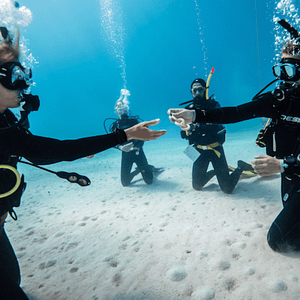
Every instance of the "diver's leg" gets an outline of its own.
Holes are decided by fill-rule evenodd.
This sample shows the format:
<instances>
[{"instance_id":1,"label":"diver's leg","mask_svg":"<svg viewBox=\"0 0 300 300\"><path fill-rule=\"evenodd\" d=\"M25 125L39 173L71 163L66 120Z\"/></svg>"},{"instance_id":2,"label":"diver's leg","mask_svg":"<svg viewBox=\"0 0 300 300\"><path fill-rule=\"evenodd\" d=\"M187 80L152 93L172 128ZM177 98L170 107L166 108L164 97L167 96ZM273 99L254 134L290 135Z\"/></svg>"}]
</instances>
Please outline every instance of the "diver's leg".
<instances>
[{"instance_id":1,"label":"diver's leg","mask_svg":"<svg viewBox=\"0 0 300 300\"><path fill-rule=\"evenodd\" d=\"M280 252L296 251L300 251L300 192L298 189L292 196L290 201L288 202L274 221L271 226L268 232L267 238L269 246L275 251Z\"/></svg>"},{"instance_id":2,"label":"diver's leg","mask_svg":"<svg viewBox=\"0 0 300 300\"><path fill-rule=\"evenodd\" d=\"M209 159L209 153L203 151L199 153L201 154L198 158L193 164L192 175L192 185L195 190L201 190L208 181L215 175L215 171L213 170L207 171L210 160Z\"/></svg>"},{"instance_id":3,"label":"diver's leg","mask_svg":"<svg viewBox=\"0 0 300 300\"><path fill-rule=\"evenodd\" d=\"M137 164L138 168L141 172L142 176L144 180L147 184L152 184L153 180L153 174L152 167L148 165L147 159L144 153L143 149L140 149L138 153L139 154L135 154L135 163Z\"/></svg>"},{"instance_id":4,"label":"diver's leg","mask_svg":"<svg viewBox=\"0 0 300 300\"><path fill-rule=\"evenodd\" d=\"M123 186L128 186L136 174L135 175L131 173L131 169L134 161L133 158L133 154L131 153L132 151L130 152L122 152L121 169L121 182Z\"/></svg>"},{"instance_id":5,"label":"diver's leg","mask_svg":"<svg viewBox=\"0 0 300 300\"><path fill-rule=\"evenodd\" d=\"M223 146L220 146L215 149L221 153L220 159L213 151L211 151L212 157L212 161L213 167L216 172L216 177L217 175L218 182L222 191L229 194L233 191L235 187L238 182L243 170L238 167L230 174L229 175L228 165L227 163Z\"/></svg>"},{"instance_id":6,"label":"diver's leg","mask_svg":"<svg viewBox=\"0 0 300 300\"><path fill-rule=\"evenodd\" d=\"M3 225L0 228L0 299L28 300L28 298L23 291L20 286L20 270L18 262L13 249L4 230Z\"/></svg>"}]
</instances>

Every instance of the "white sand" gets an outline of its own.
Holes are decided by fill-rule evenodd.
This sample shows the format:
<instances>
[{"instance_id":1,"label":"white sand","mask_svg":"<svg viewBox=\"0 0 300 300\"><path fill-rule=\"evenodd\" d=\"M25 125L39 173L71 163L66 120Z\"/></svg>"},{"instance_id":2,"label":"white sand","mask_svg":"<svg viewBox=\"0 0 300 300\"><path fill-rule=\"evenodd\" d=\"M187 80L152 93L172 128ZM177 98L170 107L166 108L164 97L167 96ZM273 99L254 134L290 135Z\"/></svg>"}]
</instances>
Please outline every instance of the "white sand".
<instances>
[{"instance_id":1,"label":"white sand","mask_svg":"<svg viewBox=\"0 0 300 300\"><path fill-rule=\"evenodd\" d=\"M16 222L8 218L6 229L19 259L22 275L22 286L31 299L55 300L124 299L128 300L147 299L163 300L178 299L273 299L300 299L300 259L295 255L283 255L273 252L269 247L266 240L268 228L282 208L280 197L280 176L267 179L255 178L241 180L231 195L224 194L220 189L215 178L200 193L192 189L191 182L192 163L183 153L187 143L179 138L170 139L166 137L154 142L146 143L144 149L150 164L166 168L151 185L146 185L139 174L131 186L124 188L120 182L120 152L112 149L97 155L92 159L84 159L71 163L63 163L50 166L54 170L74 171L88 176L92 182L92 186L83 188L31 167L21 166L28 184L21 207L16 210L20 219ZM235 142L228 136L225 147L228 163L234 167L238 158L250 162L255 154L264 154L264 149L255 146L253 141L256 137L255 133L238 137Z\"/></svg>"}]
</instances>

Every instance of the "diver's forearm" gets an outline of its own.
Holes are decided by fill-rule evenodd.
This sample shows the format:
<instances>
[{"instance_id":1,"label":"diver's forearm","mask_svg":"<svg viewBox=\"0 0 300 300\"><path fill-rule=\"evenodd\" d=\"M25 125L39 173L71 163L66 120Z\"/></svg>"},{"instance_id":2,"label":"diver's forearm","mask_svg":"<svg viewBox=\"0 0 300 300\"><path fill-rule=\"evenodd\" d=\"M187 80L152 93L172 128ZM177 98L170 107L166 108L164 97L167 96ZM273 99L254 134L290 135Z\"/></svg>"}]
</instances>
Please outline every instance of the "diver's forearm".
<instances>
[{"instance_id":1,"label":"diver's forearm","mask_svg":"<svg viewBox=\"0 0 300 300\"><path fill-rule=\"evenodd\" d=\"M198 123L215 123L222 124L235 123L241 121L241 117L237 108L238 107L222 107L224 108L220 108L207 111L198 109L196 111L196 118L195 122Z\"/></svg>"}]
</instances>

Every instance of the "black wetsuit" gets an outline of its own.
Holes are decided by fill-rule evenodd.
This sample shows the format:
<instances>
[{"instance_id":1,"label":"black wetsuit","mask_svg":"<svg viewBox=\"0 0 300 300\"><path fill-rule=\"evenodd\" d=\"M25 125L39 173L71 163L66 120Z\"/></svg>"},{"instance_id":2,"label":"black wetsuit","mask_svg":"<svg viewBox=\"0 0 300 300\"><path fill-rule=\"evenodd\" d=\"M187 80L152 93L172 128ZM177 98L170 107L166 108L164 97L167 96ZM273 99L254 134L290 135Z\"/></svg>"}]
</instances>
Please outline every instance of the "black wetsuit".
<instances>
[{"instance_id":1,"label":"black wetsuit","mask_svg":"<svg viewBox=\"0 0 300 300\"><path fill-rule=\"evenodd\" d=\"M144 142L139 140L131 140L129 143L132 145L133 149L127 152L124 148L122 151L121 168L121 182L123 186L128 186L131 182L134 177L140 172L144 180L147 184L151 184L153 181L153 173L152 166L149 165L146 157L142 147L143 147ZM139 123L138 121L138 117L130 117L124 114L120 119L116 120L110 127L111 132L117 128L123 129L123 130L133 126ZM132 167L134 162L137 166L137 169L135 171L131 172ZM127 146L125 144L121 146Z\"/></svg>"},{"instance_id":2,"label":"black wetsuit","mask_svg":"<svg viewBox=\"0 0 300 300\"><path fill-rule=\"evenodd\" d=\"M204 112L197 109L196 122L216 122L224 124L230 123L234 123L258 117L265 117L272 118L273 122L266 139L267 154L283 159L292 155L295 157L299 154L300 148L297 140L300 136L300 94L298 90L294 91L290 90L290 92L285 94L285 100L279 101L275 98L272 92L265 93L256 98L256 100L234 107L226 107ZM271 248L276 251L286 251L291 248L298 251L300 250L300 177L294 174L300 174L299 167L291 172L289 168L285 169L285 172L281 174L282 178L281 192L283 205L284 207L271 226L268 233L268 242ZM283 83L281 86L284 91L287 87ZM292 94L295 96L288 96Z\"/></svg>"},{"instance_id":3,"label":"black wetsuit","mask_svg":"<svg viewBox=\"0 0 300 300\"><path fill-rule=\"evenodd\" d=\"M229 170L222 144L225 142L225 137L226 131L223 125L215 123L196 123L193 129L189 132L181 132L183 138L188 139L190 145L191 145L201 154L193 164L192 177L192 184L194 189L201 190L206 183L216 174L219 185L222 191L226 193L231 193L234 189L239 179L242 172L240 168L235 169L230 175ZM192 104L188 105L185 109L194 109L197 107L202 109L209 110L220 107L218 102L211 98L207 100L203 98L204 99L194 100ZM210 161L214 169L207 172Z\"/></svg>"},{"instance_id":4,"label":"black wetsuit","mask_svg":"<svg viewBox=\"0 0 300 300\"><path fill-rule=\"evenodd\" d=\"M23 157L36 164L48 164L63 161L71 161L94 154L115 146L128 140L123 130L106 135L64 141L32 135L29 131L21 126L16 128L3 131L0 130L0 164L10 165L16 167L17 163L19 157ZM0 228L0 299L8 299L19 300L28 299L20 287L20 271L18 262L13 249L6 235L3 224ZM22 182L20 186L19 193L13 193L11 201L6 202L6 198L0 198L0 216L14 207L19 206L22 192L26 185ZM6 110L3 114L0 114L0 128L4 128L15 123L16 119L10 111ZM4 186L2 179L0 187L2 193ZM7 177L2 176L3 180Z\"/></svg>"}]
</instances>

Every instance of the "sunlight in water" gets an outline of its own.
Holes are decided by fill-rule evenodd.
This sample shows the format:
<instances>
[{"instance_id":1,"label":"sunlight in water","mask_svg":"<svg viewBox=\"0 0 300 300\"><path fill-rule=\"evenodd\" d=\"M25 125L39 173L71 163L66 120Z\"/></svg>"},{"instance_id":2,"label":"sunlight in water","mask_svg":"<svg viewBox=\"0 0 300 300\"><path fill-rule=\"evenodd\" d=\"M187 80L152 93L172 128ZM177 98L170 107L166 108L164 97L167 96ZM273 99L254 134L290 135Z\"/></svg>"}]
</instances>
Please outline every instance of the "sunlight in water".
<instances>
[{"instance_id":1,"label":"sunlight in water","mask_svg":"<svg viewBox=\"0 0 300 300\"><path fill-rule=\"evenodd\" d=\"M121 76L123 80L123 85L125 89L127 84L126 75L125 51L124 49L124 30L122 22L123 13L121 8L117 1L111 0L100 0L101 17L102 27L107 37L111 44L111 48L118 62Z\"/></svg>"}]
</instances>

